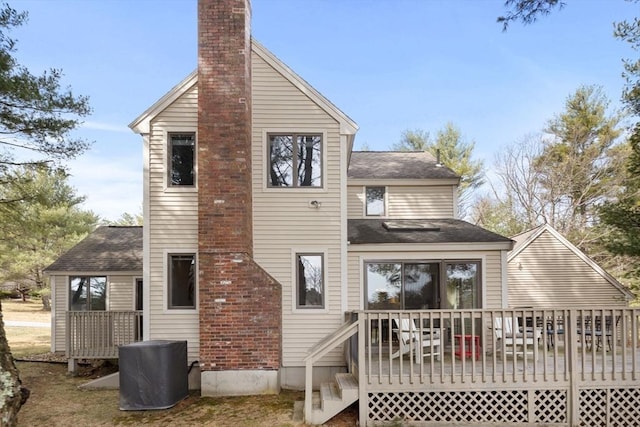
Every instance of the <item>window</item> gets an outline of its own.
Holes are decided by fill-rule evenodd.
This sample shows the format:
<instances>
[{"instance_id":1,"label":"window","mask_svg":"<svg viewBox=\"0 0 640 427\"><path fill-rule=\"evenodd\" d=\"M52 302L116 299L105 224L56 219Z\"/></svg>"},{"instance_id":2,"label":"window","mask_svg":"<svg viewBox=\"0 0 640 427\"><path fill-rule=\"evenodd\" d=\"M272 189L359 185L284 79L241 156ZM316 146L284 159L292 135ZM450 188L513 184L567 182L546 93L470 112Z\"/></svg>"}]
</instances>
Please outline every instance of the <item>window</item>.
<instances>
[{"instance_id":1,"label":"window","mask_svg":"<svg viewBox=\"0 0 640 427\"><path fill-rule=\"evenodd\" d=\"M169 180L170 186L194 186L195 182L195 133L171 133L169 137Z\"/></svg>"},{"instance_id":2,"label":"window","mask_svg":"<svg viewBox=\"0 0 640 427\"><path fill-rule=\"evenodd\" d=\"M168 284L169 293L168 309L174 309L195 308L195 256L192 254L173 254L169 256L169 272L168 270L169 279Z\"/></svg>"},{"instance_id":3,"label":"window","mask_svg":"<svg viewBox=\"0 0 640 427\"><path fill-rule=\"evenodd\" d=\"M366 216L385 216L385 187L366 187Z\"/></svg>"},{"instance_id":4,"label":"window","mask_svg":"<svg viewBox=\"0 0 640 427\"><path fill-rule=\"evenodd\" d=\"M107 279L103 276L78 276L74 277L70 277L70 311L85 311L106 310L106 301Z\"/></svg>"},{"instance_id":5,"label":"window","mask_svg":"<svg viewBox=\"0 0 640 427\"><path fill-rule=\"evenodd\" d=\"M268 139L269 161L268 182L269 187L322 187L322 135L280 134L269 134Z\"/></svg>"},{"instance_id":6,"label":"window","mask_svg":"<svg viewBox=\"0 0 640 427\"><path fill-rule=\"evenodd\" d=\"M376 310L449 309L468 309L481 307L480 268L480 262L456 262L395 261L391 262L365 262L365 276L367 292L366 309ZM445 279L440 279L444 273Z\"/></svg>"},{"instance_id":7,"label":"window","mask_svg":"<svg viewBox=\"0 0 640 427\"><path fill-rule=\"evenodd\" d=\"M297 308L324 308L324 277L323 254L296 254L297 276Z\"/></svg>"},{"instance_id":8,"label":"window","mask_svg":"<svg viewBox=\"0 0 640 427\"><path fill-rule=\"evenodd\" d=\"M480 302L478 280L478 263L446 263L446 287L448 307L454 309L470 309L480 307Z\"/></svg>"}]
</instances>

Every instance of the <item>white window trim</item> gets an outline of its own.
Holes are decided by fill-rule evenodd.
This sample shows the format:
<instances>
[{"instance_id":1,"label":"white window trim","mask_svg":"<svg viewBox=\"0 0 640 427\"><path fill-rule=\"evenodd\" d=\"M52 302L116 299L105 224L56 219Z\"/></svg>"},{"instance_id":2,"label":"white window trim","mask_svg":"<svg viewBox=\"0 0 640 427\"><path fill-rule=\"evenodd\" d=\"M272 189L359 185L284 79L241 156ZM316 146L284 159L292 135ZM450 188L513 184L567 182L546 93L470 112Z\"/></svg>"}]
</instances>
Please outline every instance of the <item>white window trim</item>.
<instances>
[{"instance_id":1,"label":"white window trim","mask_svg":"<svg viewBox=\"0 0 640 427\"><path fill-rule=\"evenodd\" d=\"M183 249L167 249L163 250L163 313L168 314L189 314L198 313L199 309L199 287L198 283L199 259L197 255L198 251L195 249L190 250L181 248ZM169 255L193 255L195 258L195 290L194 288L195 296L195 308L186 308L182 309L178 308L169 308L169 279L168 275L169 271Z\"/></svg>"},{"instance_id":2,"label":"white window trim","mask_svg":"<svg viewBox=\"0 0 640 427\"><path fill-rule=\"evenodd\" d=\"M298 247L291 250L291 304L292 313L304 313L306 314L329 313L329 300L328 271L328 248L306 247ZM323 257L323 283L324 291L323 298L324 306L320 308L313 307L303 308L297 306L297 254L321 254Z\"/></svg>"},{"instance_id":3,"label":"white window trim","mask_svg":"<svg viewBox=\"0 0 640 427\"><path fill-rule=\"evenodd\" d=\"M262 149L260 158L262 162L262 169L261 176L262 188L264 192L276 192L280 194L296 193L305 192L317 192L324 193L328 192L327 155L328 149L327 130L312 130L302 129L298 127L292 128L263 128L262 135ZM304 134L317 134L322 135L322 187L269 187L267 178L269 163L269 143L268 134L291 134L293 133Z\"/></svg>"},{"instance_id":4,"label":"white window trim","mask_svg":"<svg viewBox=\"0 0 640 427\"><path fill-rule=\"evenodd\" d=\"M363 218L371 218L369 219L379 218L383 219L388 218L388 195L389 187L385 185L375 185L364 185L362 189L363 201ZM385 189L383 201L384 211L384 215L367 215L367 196L366 192L368 187L382 187Z\"/></svg>"},{"instance_id":5,"label":"white window trim","mask_svg":"<svg viewBox=\"0 0 640 427\"><path fill-rule=\"evenodd\" d=\"M198 167L198 137L197 128L189 127L176 127L164 131L163 136L163 157L164 161L163 174L163 182L164 192L169 193L194 193L198 191L199 180ZM194 156L194 165L195 185L191 186L172 186L169 182L170 162L169 149L168 151L170 139L169 141L170 134L175 134L178 133L193 133L195 137Z\"/></svg>"}]
</instances>

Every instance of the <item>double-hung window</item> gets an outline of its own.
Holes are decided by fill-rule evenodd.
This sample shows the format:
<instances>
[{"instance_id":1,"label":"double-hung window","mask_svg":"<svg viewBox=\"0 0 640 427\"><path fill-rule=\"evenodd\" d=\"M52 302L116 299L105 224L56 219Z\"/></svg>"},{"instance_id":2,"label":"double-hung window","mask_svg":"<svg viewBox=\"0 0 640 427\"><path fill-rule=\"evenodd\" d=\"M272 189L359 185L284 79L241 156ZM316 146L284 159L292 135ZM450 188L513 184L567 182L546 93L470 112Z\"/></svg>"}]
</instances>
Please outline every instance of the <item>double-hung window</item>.
<instances>
[{"instance_id":1,"label":"double-hung window","mask_svg":"<svg viewBox=\"0 0 640 427\"><path fill-rule=\"evenodd\" d=\"M70 282L70 302L69 306L71 311L83 311L106 310L106 302L107 280L106 276L73 276L69 278Z\"/></svg>"},{"instance_id":2,"label":"double-hung window","mask_svg":"<svg viewBox=\"0 0 640 427\"><path fill-rule=\"evenodd\" d=\"M195 254L170 254L168 257L168 309L191 309L195 308Z\"/></svg>"},{"instance_id":3,"label":"double-hung window","mask_svg":"<svg viewBox=\"0 0 640 427\"><path fill-rule=\"evenodd\" d=\"M268 134L268 187L322 187L322 136L318 134L297 134Z\"/></svg>"},{"instance_id":4,"label":"double-hung window","mask_svg":"<svg viewBox=\"0 0 640 427\"><path fill-rule=\"evenodd\" d=\"M366 207L365 205L366 213L365 211L366 216L385 216L385 195L386 191L385 187L379 186L369 186L365 188Z\"/></svg>"},{"instance_id":5,"label":"double-hung window","mask_svg":"<svg viewBox=\"0 0 640 427\"><path fill-rule=\"evenodd\" d=\"M309 308L313 309L324 308L325 304L324 265L324 256L320 253L306 253L302 254L296 254L296 285L296 308Z\"/></svg>"},{"instance_id":6,"label":"double-hung window","mask_svg":"<svg viewBox=\"0 0 640 427\"><path fill-rule=\"evenodd\" d=\"M195 186L195 133L170 133L168 136L168 163L169 177L168 175L169 186L175 187L186 186Z\"/></svg>"}]
</instances>

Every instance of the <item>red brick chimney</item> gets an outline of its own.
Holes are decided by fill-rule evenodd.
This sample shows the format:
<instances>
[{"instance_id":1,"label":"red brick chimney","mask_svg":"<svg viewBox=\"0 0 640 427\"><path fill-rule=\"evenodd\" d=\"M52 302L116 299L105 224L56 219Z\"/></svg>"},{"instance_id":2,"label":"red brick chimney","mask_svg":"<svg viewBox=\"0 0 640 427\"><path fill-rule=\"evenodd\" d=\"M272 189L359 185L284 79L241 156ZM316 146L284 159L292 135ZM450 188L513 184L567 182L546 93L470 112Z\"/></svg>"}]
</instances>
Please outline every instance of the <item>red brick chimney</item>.
<instances>
[{"instance_id":1,"label":"red brick chimney","mask_svg":"<svg viewBox=\"0 0 640 427\"><path fill-rule=\"evenodd\" d=\"M250 394L277 391L281 352L281 287L253 259L251 145L252 147L250 0L199 0L198 7L198 168L198 238L200 342L200 362L203 395Z\"/></svg>"}]
</instances>

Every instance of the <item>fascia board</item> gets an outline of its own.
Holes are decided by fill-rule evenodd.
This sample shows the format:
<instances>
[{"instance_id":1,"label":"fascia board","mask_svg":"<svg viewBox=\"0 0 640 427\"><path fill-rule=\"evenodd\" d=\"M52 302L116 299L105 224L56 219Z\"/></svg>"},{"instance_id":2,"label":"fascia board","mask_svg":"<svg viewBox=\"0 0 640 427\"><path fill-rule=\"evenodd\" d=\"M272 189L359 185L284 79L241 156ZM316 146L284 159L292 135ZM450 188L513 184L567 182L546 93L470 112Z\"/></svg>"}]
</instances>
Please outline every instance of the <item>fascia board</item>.
<instances>
[{"instance_id":1,"label":"fascia board","mask_svg":"<svg viewBox=\"0 0 640 427\"><path fill-rule=\"evenodd\" d=\"M154 118L197 83L197 70L195 70L157 101L137 118L128 125L135 133L142 134L148 134L150 131L150 124L153 119Z\"/></svg>"}]
</instances>

